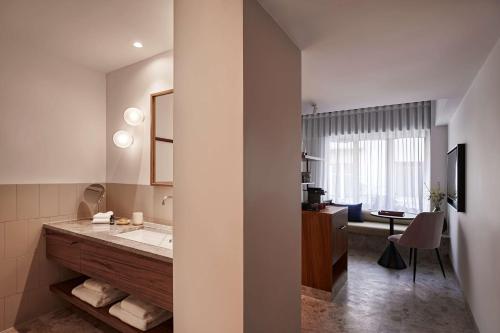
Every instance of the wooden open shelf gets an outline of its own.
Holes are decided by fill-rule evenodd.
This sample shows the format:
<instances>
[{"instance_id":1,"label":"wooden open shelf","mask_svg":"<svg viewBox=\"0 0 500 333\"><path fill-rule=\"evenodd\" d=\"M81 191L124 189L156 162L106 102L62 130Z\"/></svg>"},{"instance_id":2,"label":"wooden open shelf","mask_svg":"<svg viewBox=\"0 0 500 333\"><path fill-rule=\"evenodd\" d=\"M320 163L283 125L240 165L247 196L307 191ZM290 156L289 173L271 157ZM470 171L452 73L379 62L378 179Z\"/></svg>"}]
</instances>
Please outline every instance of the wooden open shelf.
<instances>
[{"instance_id":1,"label":"wooden open shelf","mask_svg":"<svg viewBox=\"0 0 500 333\"><path fill-rule=\"evenodd\" d=\"M111 305L100 308L95 308L79 299L71 294L72 289L85 281L86 277L79 277L74 279L51 285L50 290L63 299L67 301L81 310L86 312L99 320L121 332L126 333L142 333L142 331L128 325L117 318L109 314L109 309ZM170 320L145 332L149 333L173 333L173 319Z\"/></svg>"}]
</instances>

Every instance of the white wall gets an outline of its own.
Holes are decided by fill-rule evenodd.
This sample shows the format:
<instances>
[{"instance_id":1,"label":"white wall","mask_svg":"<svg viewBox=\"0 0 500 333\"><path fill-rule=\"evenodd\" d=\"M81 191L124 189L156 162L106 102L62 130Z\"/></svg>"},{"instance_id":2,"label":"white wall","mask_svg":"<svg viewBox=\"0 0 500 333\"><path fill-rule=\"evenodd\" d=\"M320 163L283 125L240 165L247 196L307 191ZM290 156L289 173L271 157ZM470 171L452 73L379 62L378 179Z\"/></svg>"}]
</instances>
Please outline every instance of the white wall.
<instances>
[{"instance_id":1,"label":"white wall","mask_svg":"<svg viewBox=\"0 0 500 333\"><path fill-rule=\"evenodd\" d=\"M107 99L106 130L107 163L106 178L108 183L138 184L150 185L150 94L173 88L173 52L169 51L106 74L107 83L106 92ZM123 118L123 112L129 107L136 107L142 109L146 116L145 121L140 125L135 127L126 124ZM115 146L112 139L113 134L120 129L126 130L133 134L134 142L132 146L126 149L122 149Z\"/></svg>"},{"instance_id":2,"label":"white wall","mask_svg":"<svg viewBox=\"0 0 500 333\"><path fill-rule=\"evenodd\" d=\"M176 1L174 8L175 102L175 141L174 159L175 199L174 203L175 239L174 299L175 333L203 333L241 333L243 329L243 38L243 0L200 1L196 0Z\"/></svg>"},{"instance_id":3,"label":"white wall","mask_svg":"<svg viewBox=\"0 0 500 333\"><path fill-rule=\"evenodd\" d=\"M430 184L432 187L436 187L440 186L440 189L444 192L446 192L447 184L447 165L448 139L448 125L436 126L436 117L435 102L433 102L432 121L430 143ZM441 208L445 211L447 207L445 203L443 203ZM433 210L433 207L429 208Z\"/></svg>"},{"instance_id":4,"label":"white wall","mask_svg":"<svg viewBox=\"0 0 500 333\"><path fill-rule=\"evenodd\" d=\"M500 222L498 210L498 204L500 184L500 157L498 145L500 138L500 42L499 40L477 75L458 109L449 124L449 149L460 143L466 143L466 213L458 213L449 206L452 262L480 331L486 333L500 332L500 287L498 280L500 273L500 264L498 257L500 250Z\"/></svg>"},{"instance_id":5,"label":"white wall","mask_svg":"<svg viewBox=\"0 0 500 333\"><path fill-rule=\"evenodd\" d=\"M189 332L291 332L300 332L300 97L300 52L255 0L226 0L208 3L195 0L182 0L175 5L175 122L176 148L174 152L175 187L174 215L176 238L175 242L174 297L175 331L179 333Z\"/></svg>"},{"instance_id":6,"label":"white wall","mask_svg":"<svg viewBox=\"0 0 500 333\"><path fill-rule=\"evenodd\" d=\"M37 183L70 183L104 182L106 170L106 147L104 143L106 130L106 108L105 75L88 69L13 41L1 38L0 67L0 183L18 184Z\"/></svg>"},{"instance_id":7,"label":"white wall","mask_svg":"<svg viewBox=\"0 0 500 333\"><path fill-rule=\"evenodd\" d=\"M301 270L301 209L300 205L301 121L301 52L256 0L244 0L244 7L244 215L244 322L245 332L300 332L301 306L300 302Z\"/></svg>"}]
</instances>

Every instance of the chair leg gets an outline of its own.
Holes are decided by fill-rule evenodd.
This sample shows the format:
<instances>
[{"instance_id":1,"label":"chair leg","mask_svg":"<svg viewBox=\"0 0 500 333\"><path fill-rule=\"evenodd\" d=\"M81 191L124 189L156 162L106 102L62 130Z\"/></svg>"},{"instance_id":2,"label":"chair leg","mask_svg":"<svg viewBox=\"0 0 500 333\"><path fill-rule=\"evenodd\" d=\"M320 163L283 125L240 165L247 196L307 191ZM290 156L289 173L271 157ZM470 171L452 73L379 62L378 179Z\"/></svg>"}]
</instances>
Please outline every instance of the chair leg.
<instances>
[{"instance_id":1,"label":"chair leg","mask_svg":"<svg viewBox=\"0 0 500 333\"><path fill-rule=\"evenodd\" d=\"M410 248L409 261L409 266L411 266L413 253L413 248Z\"/></svg>"},{"instance_id":2,"label":"chair leg","mask_svg":"<svg viewBox=\"0 0 500 333\"><path fill-rule=\"evenodd\" d=\"M443 276L446 280L446 277L443 265L440 257L439 250L437 247L436 249L435 249L438 260L442 271Z\"/></svg>"},{"instance_id":3,"label":"chair leg","mask_svg":"<svg viewBox=\"0 0 500 333\"><path fill-rule=\"evenodd\" d=\"M414 256L413 260L414 262L413 279L414 284L416 279L416 274L417 258L417 248L415 248L414 251Z\"/></svg>"}]
</instances>

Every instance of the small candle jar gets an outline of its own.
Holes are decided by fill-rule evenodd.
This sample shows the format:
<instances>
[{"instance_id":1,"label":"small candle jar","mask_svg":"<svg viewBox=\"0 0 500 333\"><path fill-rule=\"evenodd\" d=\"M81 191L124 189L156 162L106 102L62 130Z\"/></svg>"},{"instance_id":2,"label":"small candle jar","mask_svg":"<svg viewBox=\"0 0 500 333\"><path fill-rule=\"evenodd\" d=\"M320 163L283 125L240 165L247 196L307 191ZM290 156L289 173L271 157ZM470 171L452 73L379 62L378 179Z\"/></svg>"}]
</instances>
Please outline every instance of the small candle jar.
<instances>
[{"instance_id":1,"label":"small candle jar","mask_svg":"<svg viewBox=\"0 0 500 333\"><path fill-rule=\"evenodd\" d=\"M143 212L133 212L132 217L132 224L135 225L142 225L143 223Z\"/></svg>"}]
</instances>

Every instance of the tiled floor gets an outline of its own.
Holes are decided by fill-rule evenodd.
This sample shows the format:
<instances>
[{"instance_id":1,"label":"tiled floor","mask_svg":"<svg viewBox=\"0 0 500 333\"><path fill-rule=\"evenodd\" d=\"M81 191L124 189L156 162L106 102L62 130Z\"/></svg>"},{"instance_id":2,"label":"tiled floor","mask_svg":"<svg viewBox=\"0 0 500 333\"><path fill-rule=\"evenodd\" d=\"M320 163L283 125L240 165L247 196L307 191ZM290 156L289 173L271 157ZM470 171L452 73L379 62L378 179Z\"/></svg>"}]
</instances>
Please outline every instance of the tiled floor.
<instances>
[{"instance_id":1,"label":"tiled floor","mask_svg":"<svg viewBox=\"0 0 500 333\"><path fill-rule=\"evenodd\" d=\"M118 333L118 332L101 323L84 313L75 311L71 309L63 309L41 316L36 319L18 327L7 330L1 333Z\"/></svg>"},{"instance_id":2,"label":"tiled floor","mask_svg":"<svg viewBox=\"0 0 500 333\"><path fill-rule=\"evenodd\" d=\"M433 257L418 262L417 271L417 283L413 283L411 270L390 270L377 265L377 254L366 255L350 250L348 278L346 285L338 292L331 302L303 295L302 300L302 333L323 332L343 332L356 333L360 332L389 333L395 332L408 333L430 333L434 332L459 333L470 333L477 332L471 315L467 308L455 277L448 265L446 272L447 280L443 278L437 260Z\"/></svg>"},{"instance_id":3,"label":"tiled floor","mask_svg":"<svg viewBox=\"0 0 500 333\"><path fill-rule=\"evenodd\" d=\"M411 270L396 271L383 268L376 264L377 254L365 255L351 249L347 284L340 290L331 302L307 296L302 296L302 333L323 332L376 333L380 332L429 333L436 332L471 333L476 332L471 316L466 308L462 295L451 269L447 269L447 280L443 279L437 262L428 261L419 263L417 274L417 283L413 284ZM115 331L93 320L89 316L69 310L62 310L41 317L21 327L5 332L12 333L111 333Z\"/></svg>"}]
</instances>

